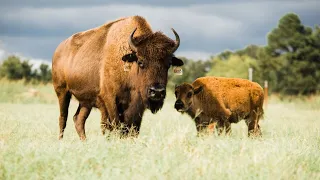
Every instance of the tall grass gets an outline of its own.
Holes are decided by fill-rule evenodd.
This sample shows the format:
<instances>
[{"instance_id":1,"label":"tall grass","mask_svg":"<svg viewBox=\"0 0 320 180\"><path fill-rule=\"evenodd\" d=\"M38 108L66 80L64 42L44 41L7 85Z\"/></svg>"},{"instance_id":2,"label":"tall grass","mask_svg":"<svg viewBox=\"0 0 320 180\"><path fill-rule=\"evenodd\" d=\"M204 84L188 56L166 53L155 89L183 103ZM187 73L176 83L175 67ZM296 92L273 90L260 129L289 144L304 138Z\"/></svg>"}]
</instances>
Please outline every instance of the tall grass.
<instances>
[{"instance_id":1,"label":"tall grass","mask_svg":"<svg viewBox=\"0 0 320 180\"><path fill-rule=\"evenodd\" d=\"M42 84L40 83L36 85L32 84L26 84L24 80L16 81L11 81L4 79L0 79L0 102L21 103L25 104L28 103L53 103L56 101L56 97L53 89L52 84Z\"/></svg>"},{"instance_id":2,"label":"tall grass","mask_svg":"<svg viewBox=\"0 0 320 180\"><path fill-rule=\"evenodd\" d=\"M71 104L68 122L63 141L58 141L58 116L59 112L57 103L52 104L32 103L28 104L18 103L0 103L0 179L320 179L320 107L309 106L309 104L318 103L319 97L306 101L300 100L293 100L286 102L271 99L270 103L265 110L265 119L261 121L263 137L256 139L247 138L247 128L244 122L232 125L232 135L227 137L212 135L197 137L194 122L186 114L182 115L173 109L174 98L170 95L166 100L164 107L158 114L154 115L147 111L143 119L140 135L136 138L119 139L117 134L111 133L107 136L102 136L100 132L100 113L94 109L86 122L87 142L81 142L78 137L73 124L72 117L75 112L77 105L74 100Z\"/></svg>"}]
</instances>

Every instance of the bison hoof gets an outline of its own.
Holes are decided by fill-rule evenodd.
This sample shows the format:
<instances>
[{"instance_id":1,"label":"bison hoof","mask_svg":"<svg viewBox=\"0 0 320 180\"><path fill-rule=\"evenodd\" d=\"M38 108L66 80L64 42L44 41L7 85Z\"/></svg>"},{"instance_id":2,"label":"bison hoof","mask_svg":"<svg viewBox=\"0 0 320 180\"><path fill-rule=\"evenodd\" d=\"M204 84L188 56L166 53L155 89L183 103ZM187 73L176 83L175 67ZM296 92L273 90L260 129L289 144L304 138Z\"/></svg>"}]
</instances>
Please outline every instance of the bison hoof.
<instances>
[{"instance_id":1,"label":"bison hoof","mask_svg":"<svg viewBox=\"0 0 320 180\"><path fill-rule=\"evenodd\" d=\"M80 140L83 141L87 140L86 139L86 137L84 136L80 136Z\"/></svg>"},{"instance_id":2,"label":"bison hoof","mask_svg":"<svg viewBox=\"0 0 320 180\"><path fill-rule=\"evenodd\" d=\"M262 137L262 135L261 131L255 131L257 132L251 131L248 133L248 137L253 138L257 138Z\"/></svg>"}]
</instances>

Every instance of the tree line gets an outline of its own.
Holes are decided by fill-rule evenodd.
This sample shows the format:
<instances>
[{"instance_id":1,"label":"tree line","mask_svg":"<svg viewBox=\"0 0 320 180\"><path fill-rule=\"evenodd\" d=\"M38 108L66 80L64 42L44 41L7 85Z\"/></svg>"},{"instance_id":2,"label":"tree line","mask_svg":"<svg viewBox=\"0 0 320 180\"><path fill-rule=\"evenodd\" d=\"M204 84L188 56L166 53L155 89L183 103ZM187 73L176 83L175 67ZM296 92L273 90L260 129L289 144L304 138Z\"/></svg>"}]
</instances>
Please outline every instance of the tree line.
<instances>
[{"instance_id":1,"label":"tree line","mask_svg":"<svg viewBox=\"0 0 320 180\"><path fill-rule=\"evenodd\" d=\"M42 63L38 69L32 69L33 65L27 60L20 60L20 58L16 56L9 56L8 58L3 61L0 65L0 78L5 78L9 80L20 80L24 79L27 83L46 83L51 82L52 76L51 70L49 66L46 64Z\"/></svg>"}]
</instances>

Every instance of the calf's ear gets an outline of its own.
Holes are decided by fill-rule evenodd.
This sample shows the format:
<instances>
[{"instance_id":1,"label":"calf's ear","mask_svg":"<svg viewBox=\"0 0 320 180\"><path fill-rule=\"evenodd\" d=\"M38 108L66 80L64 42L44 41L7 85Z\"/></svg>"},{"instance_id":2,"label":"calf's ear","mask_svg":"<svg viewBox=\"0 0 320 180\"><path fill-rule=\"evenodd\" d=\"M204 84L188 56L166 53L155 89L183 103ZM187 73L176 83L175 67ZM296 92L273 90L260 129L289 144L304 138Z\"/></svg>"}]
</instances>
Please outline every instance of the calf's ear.
<instances>
[{"instance_id":1,"label":"calf's ear","mask_svg":"<svg viewBox=\"0 0 320 180\"><path fill-rule=\"evenodd\" d=\"M172 66L183 66L184 65L183 61L173 56L172 59Z\"/></svg>"},{"instance_id":2,"label":"calf's ear","mask_svg":"<svg viewBox=\"0 0 320 180\"><path fill-rule=\"evenodd\" d=\"M194 89L194 93L195 95L202 91L203 89L203 87L201 86L199 87Z\"/></svg>"},{"instance_id":3,"label":"calf's ear","mask_svg":"<svg viewBox=\"0 0 320 180\"><path fill-rule=\"evenodd\" d=\"M136 62L138 59L135 53L129 53L131 54L127 54L122 57L122 60L125 62Z\"/></svg>"}]
</instances>

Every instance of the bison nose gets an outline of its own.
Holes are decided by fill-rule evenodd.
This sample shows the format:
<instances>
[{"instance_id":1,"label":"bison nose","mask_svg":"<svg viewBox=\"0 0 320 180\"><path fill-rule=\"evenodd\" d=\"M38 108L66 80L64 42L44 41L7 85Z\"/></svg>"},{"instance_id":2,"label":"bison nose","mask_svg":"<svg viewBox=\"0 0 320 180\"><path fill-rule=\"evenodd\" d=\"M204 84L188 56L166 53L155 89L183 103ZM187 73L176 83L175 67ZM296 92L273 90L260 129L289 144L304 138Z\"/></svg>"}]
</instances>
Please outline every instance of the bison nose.
<instances>
[{"instance_id":1,"label":"bison nose","mask_svg":"<svg viewBox=\"0 0 320 180\"><path fill-rule=\"evenodd\" d=\"M183 108L184 106L183 102L179 99L179 100L176 101L174 106L176 110L179 110Z\"/></svg>"},{"instance_id":2,"label":"bison nose","mask_svg":"<svg viewBox=\"0 0 320 180\"><path fill-rule=\"evenodd\" d=\"M157 85L150 87L148 91L148 97L152 100L160 100L164 99L166 95L166 91L165 86L157 84Z\"/></svg>"}]
</instances>

